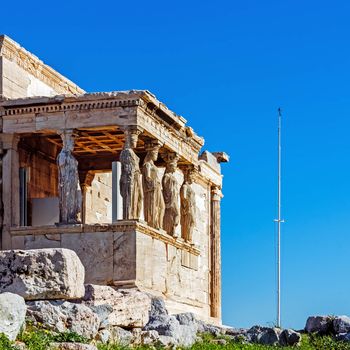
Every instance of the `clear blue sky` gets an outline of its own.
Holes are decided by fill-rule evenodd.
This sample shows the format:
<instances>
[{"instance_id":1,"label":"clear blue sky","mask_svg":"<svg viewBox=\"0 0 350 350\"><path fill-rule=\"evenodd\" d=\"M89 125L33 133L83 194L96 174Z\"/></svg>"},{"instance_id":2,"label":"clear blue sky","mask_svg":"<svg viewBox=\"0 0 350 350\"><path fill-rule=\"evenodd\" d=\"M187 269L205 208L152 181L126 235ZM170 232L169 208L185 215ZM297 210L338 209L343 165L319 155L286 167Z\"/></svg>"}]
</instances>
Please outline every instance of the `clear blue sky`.
<instances>
[{"instance_id":1,"label":"clear blue sky","mask_svg":"<svg viewBox=\"0 0 350 350\"><path fill-rule=\"evenodd\" d=\"M350 2L313 0L218 1L78 1L65 2L35 1L2 2L0 32L8 35L88 91L101 91L135 89L148 89L175 111L184 116L199 134L205 136L207 150L225 151L231 155L231 163L222 166L225 175L222 223L223 287L223 319L226 324L246 327L255 324L272 324L275 320L275 229L273 221L276 215L276 110L280 105L284 111L284 163L283 214L286 222L283 226L283 272L282 321L284 326L302 328L309 314L350 314L349 248L350 244L350 120Z\"/></svg>"}]
</instances>

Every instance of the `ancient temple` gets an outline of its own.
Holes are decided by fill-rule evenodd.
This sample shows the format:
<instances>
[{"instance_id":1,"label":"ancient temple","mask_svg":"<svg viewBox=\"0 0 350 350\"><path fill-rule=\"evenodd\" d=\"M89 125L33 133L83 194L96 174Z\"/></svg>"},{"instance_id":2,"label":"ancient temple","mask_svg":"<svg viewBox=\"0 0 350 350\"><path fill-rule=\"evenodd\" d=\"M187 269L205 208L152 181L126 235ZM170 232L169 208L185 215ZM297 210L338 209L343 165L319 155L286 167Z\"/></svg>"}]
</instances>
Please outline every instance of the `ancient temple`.
<instances>
[{"instance_id":1,"label":"ancient temple","mask_svg":"<svg viewBox=\"0 0 350 350\"><path fill-rule=\"evenodd\" d=\"M220 207L222 183L220 163L229 161L224 152L200 152L205 141L196 134L183 117L175 114L148 91L126 91L87 93L6 36L0 36L0 63L1 173L0 193L1 249L28 249L58 247L73 249L78 254L86 269L87 283L104 284L126 288L134 287L164 297L170 312L191 311L204 320L221 323Z\"/></svg>"}]
</instances>

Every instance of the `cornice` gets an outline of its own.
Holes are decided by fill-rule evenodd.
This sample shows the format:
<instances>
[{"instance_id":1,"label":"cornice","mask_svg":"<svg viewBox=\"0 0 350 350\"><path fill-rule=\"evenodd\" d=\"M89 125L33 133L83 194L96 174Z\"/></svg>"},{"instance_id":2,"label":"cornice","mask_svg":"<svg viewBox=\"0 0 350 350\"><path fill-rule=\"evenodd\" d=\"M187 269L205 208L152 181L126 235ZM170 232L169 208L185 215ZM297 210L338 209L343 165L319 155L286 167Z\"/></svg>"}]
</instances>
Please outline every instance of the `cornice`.
<instances>
[{"instance_id":1,"label":"cornice","mask_svg":"<svg viewBox=\"0 0 350 350\"><path fill-rule=\"evenodd\" d=\"M0 55L8 60L16 63L20 67L32 75L53 88L59 93L74 94L79 94L84 93L84 90L82 89L49 66L45 64L36 56L26 50L17 43L5 35L0 35Z\"/></svg>"}]
</instances>

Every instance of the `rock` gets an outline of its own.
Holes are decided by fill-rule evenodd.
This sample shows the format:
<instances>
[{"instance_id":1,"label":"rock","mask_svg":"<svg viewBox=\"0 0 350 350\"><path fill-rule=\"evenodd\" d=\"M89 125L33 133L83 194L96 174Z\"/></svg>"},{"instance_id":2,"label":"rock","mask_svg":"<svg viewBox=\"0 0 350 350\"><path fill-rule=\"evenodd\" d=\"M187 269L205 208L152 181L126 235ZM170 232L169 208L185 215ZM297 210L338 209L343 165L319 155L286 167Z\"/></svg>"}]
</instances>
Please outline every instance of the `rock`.
<instances>
[{"instance_id":1,"label":"rock","mask_svg":"<svg viewBox=\"0 0 350 350\"><path fill-rule=\"evenodd\" d=\"M141 344L144 345L148 345L157 344L159 340L159 336L158 332L154 330L149 330L151 331L142 331L141 334Z\"/></svg>"},{"instance_id":2,"label":"rock","mask_svg":"<svg viewBox=\"0 0 350 350\"><path fill-rule=\"evenodd\" d=\"M336 334L345 333L349 333L350 331L350 318L347 316L338 316L333 319L333 327L334 331Z\"/></svg>"},{"instance_id":3,"label":"rock","mask_svg":"<svg viewBox=\"0 0 350 350\"><path fill-rule=\"evenodd\" d=\"M77 304L66 301L32 301L27 303L27 314L29 318L36 322L40 322L44 328L59 332L68 332L66 331L74 332L88 339L93 339L96 335L98 331L100 323L99 317L88 307L82 304Z\"/></svg>"},{"instance_id":4,"label":"rock","mask_svg":"<svg viewBox=\"0 0 350 350\"><path fill-rule=\"evenodd\" d=\"M103 329L99 331L96 337L96 339L100 341L104 344L108 343L111 337L111 335L110 331L106 329Z\"/></svg>"},{"instance_id":5,"label":"rock","mask_svg":"<svg viewBox=\"0 0 350 350\"><path fill-rule=\"evenodd\" d=\"M149 314L150 317L155 317L161 315L168 315L168 311L167 310L163 299L159 297L151 297L151 308Z\"/></svg>"},{"instance_id":6,"label":"rock","mask_svg":"<svg viewBox=\"0 0 350 350\"><path fill-rule=\"evenodd\" d=\"M91 285L86 285L86 290L83 303L90 307L94 307L107 304L111 306L113 310L108 317L108 321L109 325L130 328L138 327L141 328L147 324L149 320L149 313L151 309L151 297L147 294L136 289L116 290L109 286Z\"/></svg>"},{"instance_id":7,"label":"rock","mask_svg":"<svg viewBox=\"0 0 350 350\"><path fill-rule=\"evenodd\" d=\"M23 297L27 300L52 299L68 299L81 298L84 294L84 277L85 273L84 268L76 253L67 249L60 249L56 249L19 250L12 250L0 251L0 292L9 292L17 294Z\"/></svg>"},{"instance_id":8,"label":"rock","mask_svg":"<svg viewBox=\"0 0 350 350\"><path fill-rule=\"evenodd\" d=\"M216 344L222 346L226 346L228 342L226 341L228 340L222 339L214 339L210 342L214 344Z\"/></svg>"},{"instance_id":9,"label":"rock","mask_svg":"<svg viewBox=\"0 0 350 350\"><path fill-rule=\"evenodd\" d=\"M24 299L20 296L15 294L9 293L2 293L0 296L0 333L4 333L11 341L15 340L23 325L24 325L26 313L26 307Z\"/></svg>"},{"instance_id":10,"label":"rock","mask_svg":"<svg viewBox=\"0 0 350 350\"><path fill-rule=\"evenodd\" d=\"M122 346L126 346L130 345L133 341L133 336L132 332L126 330L120 327L116 326L108 328L111 335L110 337L110 341L113 343L117 343L117 344Z\"/></svg>"},{"instance_id":11,"label":"rock","mask_svg":"<svg viewBox=\"0 0 350 350\"><path fill-rule=\"evenodd\" d=\"M339 333L338 335L337 333L335 337L336 339L338 341L350 342L350 333Z\"/></svg>"},{"instance_id":12,"label":"rock","mask_svg":"<svg viewBox=\"0 0 350 350\"><path fill-rule=\"evenodd\" d=\"M200 320L197 320L198 333L208 333L216 337L220 336L221 334L220 328L213 325L207 324L204 322Z\"/></svg>"},{"instance_id":13,"label":"rock","mask_svg":"<svg viewBox=\"0 0 350 350\"><path fill-rule=\"evenodd\" d=\"M162 314L154 317L151 317L149 322L144 328L144 330L149 331L155 330L159 335L159 341L163 346L172 345L184 346L186 347L190 346L195 342L198 326L196 322L191 322L191 316L183 314L178 318L184 323L189 323L187 324L180 324L180 323L176 316L170 315L166 315Z\"/></svg>"},{"instance_id":14,"label":"rock","mask_svg":"<svg viewBox=\"0 0 350 350\"><path fill-rule=\"evenodd\" d=\"M25 343L21 342L16 342L15 345L15 349L18 350L26 350L29 348L27 348Z\"/></svg>"},{"instance_id":15,"label":"rock","mask_svg":"<svg viewBox=\"0 0 350 350\"><path fill-rule=\"evenodd\" d=\"M301 334L291 329L284 329L280 335L279 340L279 344L282 346L295 346L299 344L301 340Z\"/></svg>"},{"instance_id":16,"label":"rock","mask_svg":"<svg viewBox=\"0 0 350 350\"><path fill-rule=\"evenodd\" d=\"M89 344L77 343L64 342L62 343L52 343L50 348L53 350L53 349L62 350L97 350L97 348L93 345Z\"/></svg>"},{"instance_id":17,"label":"rock","mask_svg":"<svg viewBox=\"0 0 350 350\"><path fill-rule=\"evenodd\" d=\"M109 325L109 315L113 312L113 308L111 305L105 304L101 304L103 305L85 305L87 306L99 317L100 321L100 325L99 329L103 329L108 327Z\"/></svg>"},{"instance_id":18,"label":"rock","mask_svg":"<svg viewBox=\"0 0 350 350\"><path fill-rule=\"evenodd\" d=\"M314 333L316 332L320 334L327 334L331 332L333 327L332 320L333 319L329 316L309 316L307 320L305 327L305 331L308 333Z\"/></svg>"},{"instance_id":19,"label":"rock","mask_svg":"<svg viewBox=\"0 0 350 350\"><path fill-rule=\"evenodd\" d=\"M282 331L278 328L274 328L257 326L254 326L248 330L246 334L246 337L249 342L262 344L263 345L277 345L279 342L279 337Z\"/></svg>"},{"instance_id":20,"label":"rock","mask_svg":"<svg viewBox=\"0 0 350 350\"><path fill-rule=\"evenodd\" d=\"M176 314L175 316L178 321L179 321L180 325L184 325L191 326L195 325L198 329L198 324L196 319L193 313L187 312L189 313L184 313Z\"/></svg>"}]
</instances>

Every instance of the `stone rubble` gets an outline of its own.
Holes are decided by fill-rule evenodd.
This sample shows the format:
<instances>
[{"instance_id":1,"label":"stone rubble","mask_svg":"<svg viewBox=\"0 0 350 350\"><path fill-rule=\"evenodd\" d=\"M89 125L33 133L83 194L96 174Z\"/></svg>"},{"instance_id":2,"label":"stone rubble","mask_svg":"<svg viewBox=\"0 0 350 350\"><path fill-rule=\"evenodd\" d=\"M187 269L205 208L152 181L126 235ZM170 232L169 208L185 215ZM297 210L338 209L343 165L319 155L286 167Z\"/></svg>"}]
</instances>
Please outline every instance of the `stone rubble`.
<instances>
[{"instance_id":1,"label":"stone rubble","mask_svg":"<svg viewBox=\"0 0 350 350\"><path fill-rule=\"evenodd\" d=\"M65 249L44 249L33 251L0 252L5 260L0 261L0 272L3 271L0 281L0 291L16 290L20 295L4 292L0 293L0 329L9 339L14 340L25 325L25 314L31 323L54 332L74 332L90 341L95 345L76 343L54 343L51 347L61 350L96 350L96 343L117 343L122 346L140 345L164 346L170 348L191 346L193 343L203 341L200 334L207 333L213 336L212 343L224 346L234 341L280 346L297 346L301 340L301 334L291 329L282 329L271 327L254 326L249 329L221 327L208 324L196 318L194 314L189 312L172 315L168 312L163 299L133 288L121 290L110 286L83 284L84 276L83 268L75 253ZM329 335L338 340L350 342L350 318L346 316L322 316L316 315L308 318L303 332L311 334ZM6 263L10 266L9 271L4 272ZM51 299L57 295L61 296L56 299ZM45 296L46 300L37 300ZM39 281L36 285L32 281ZM23 343L19 343L24 350ZM27 299L26 303L23 296Z\"/></svg>"}]
</instances>

